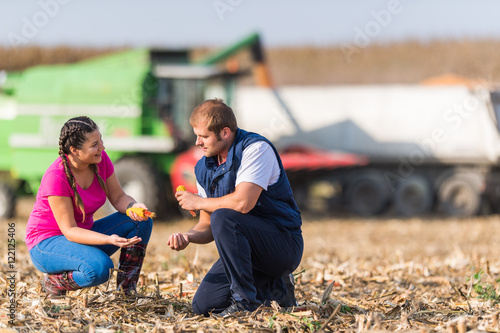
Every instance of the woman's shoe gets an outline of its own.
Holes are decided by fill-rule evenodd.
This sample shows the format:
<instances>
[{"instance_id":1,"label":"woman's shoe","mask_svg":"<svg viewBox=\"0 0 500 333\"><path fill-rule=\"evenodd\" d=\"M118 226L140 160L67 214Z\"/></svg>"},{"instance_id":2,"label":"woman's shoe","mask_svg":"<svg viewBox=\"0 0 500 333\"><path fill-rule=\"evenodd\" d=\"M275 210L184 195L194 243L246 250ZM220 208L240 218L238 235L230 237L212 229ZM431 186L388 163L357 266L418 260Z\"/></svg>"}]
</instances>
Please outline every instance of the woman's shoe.
<instances>
[{"instance_id":1,"label":"woman's shoe","mask_svg":"<svg viewBox=\"0 0 500 333\"><path fill-rule=\"evenodd\" d=\"M126 295L130 295L135 292L140 273L143 263L145 255L147 244L134 244L123 249L122 247L119 261L117 277L117 290L123 289L123 290Z\"/></svg>"},{"instance_id":2,"label":"woman's shoe","mask_svg":"<svg viewBox=\"0 0 500 333\"><path fill-rule=\"evenodd\" d=\"M52 274L46 274L42 280L42 289L46 292L49 297L58 297L66 295L66 292L82 288L76 284L73 278L73 272L62 272L64 273Z\"/></svg>"}]
</instances>

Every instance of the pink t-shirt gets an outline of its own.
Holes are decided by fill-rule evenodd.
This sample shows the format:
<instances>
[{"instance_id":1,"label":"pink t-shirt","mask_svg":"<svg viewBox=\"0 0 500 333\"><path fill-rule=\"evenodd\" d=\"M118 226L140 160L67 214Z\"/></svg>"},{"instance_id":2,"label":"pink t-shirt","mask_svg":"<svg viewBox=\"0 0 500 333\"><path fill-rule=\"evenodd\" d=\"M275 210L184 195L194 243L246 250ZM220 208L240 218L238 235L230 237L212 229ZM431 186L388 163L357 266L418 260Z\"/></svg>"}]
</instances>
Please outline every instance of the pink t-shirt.
<instances>
[{"instance_id":1,"label":"pink t-shirt","mask_svg":"<svg viewBox=\"0 0 500 333\"><path fill-rule=\"evenodd\" d=\"M62 164L62 160L59 156L51 165L47 170L42 178L40 187L37 194L35 203L27 224L25 243L30 251L38 243L50 237L62 234L48 202L48 196L59 196L70 197L73 203L74 203L74 193L69 183ZM85 221L82 221L83 216L79 209L73 204L74 208L74 216L78 227L89 229L93 226L93 214L106 202L106 196L105 192L100 185L96 174L91 185L88 189L84 190L77 183L77 190L83 202L85 211ZM112 163L107 154L103 150L101 162L98 165L98 172L102 179L106 181L114 172L114 168Z\"/></svg>"}]
</instances>

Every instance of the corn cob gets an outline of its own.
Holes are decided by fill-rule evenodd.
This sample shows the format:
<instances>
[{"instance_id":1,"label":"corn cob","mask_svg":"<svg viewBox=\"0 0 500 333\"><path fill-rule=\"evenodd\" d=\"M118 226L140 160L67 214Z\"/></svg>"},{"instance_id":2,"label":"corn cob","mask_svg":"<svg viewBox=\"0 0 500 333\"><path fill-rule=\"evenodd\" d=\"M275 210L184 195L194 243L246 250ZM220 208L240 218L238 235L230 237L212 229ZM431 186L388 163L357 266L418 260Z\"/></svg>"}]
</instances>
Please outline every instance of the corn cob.
<instances>
[{"instance_id":1,"label":"corn cob","mask_svg":"<svg viewBox=\"0 0 500 333\"><path fill-rule=\"evenodd\" d=\"M186 191L186 189L184 185L179 185L176 189L176 191ZM193 217L196 217L196 212L191 210L189 211Z\"/></svg>"},{"instance_id":2,"label":"corn cob","mask_svg":"<svg viewBox=\"0 0 500 333\"><path fill-rule=\"evenodd\" d=\"M156 218L156 214L153 212L151 212L144 208L136 207L131 207L126 210L126 215L130 217L130 212L133 212L137 214L138 216L143 217L151 217L152 219Z\"/></svg>"}]
</instances>

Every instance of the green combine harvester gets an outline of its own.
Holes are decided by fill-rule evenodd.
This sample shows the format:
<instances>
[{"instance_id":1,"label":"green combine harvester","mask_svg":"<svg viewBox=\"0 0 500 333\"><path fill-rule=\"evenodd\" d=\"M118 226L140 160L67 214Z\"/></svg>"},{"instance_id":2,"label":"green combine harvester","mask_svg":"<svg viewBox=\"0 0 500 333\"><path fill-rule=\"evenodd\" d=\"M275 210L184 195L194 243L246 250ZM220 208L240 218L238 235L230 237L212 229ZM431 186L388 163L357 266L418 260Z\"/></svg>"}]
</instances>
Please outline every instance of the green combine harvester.
<instances>
[{"instance_id":1,"label":"green combine harvester","mask_svg":"<svg viewBox=\"0 0 500 333\"><path fill-rule=\"evenodd\" d=\"M58 155L58 138L60 129L66 120L75 116L86 115L96 121L102 133L107 153L115 164L116 172L124 189L138 200L145 202L163 218L171 215L172 210L178 211L172 193L176 185L172 181L171 169L177 156L193 145L195 138L189 123L189 116L194 107L207 98L222 98L231 105L236 81L242 72L228 72L221 64L242 49L251 49L257 62L263 61L258 34L253 34L232 46L196 63L190 62L189 52L139 49L120 52L91 59L74 64L37 66L15 73L1 73L0 83L0 219L14 216L16 197L25 194L35 194L45 171ZM184 174L177 177L178 181L187 181L186 187L193 186L192 179L183 180L182 177L190 177L191 170L181 170Z\"/></svg>"}]
</instances>

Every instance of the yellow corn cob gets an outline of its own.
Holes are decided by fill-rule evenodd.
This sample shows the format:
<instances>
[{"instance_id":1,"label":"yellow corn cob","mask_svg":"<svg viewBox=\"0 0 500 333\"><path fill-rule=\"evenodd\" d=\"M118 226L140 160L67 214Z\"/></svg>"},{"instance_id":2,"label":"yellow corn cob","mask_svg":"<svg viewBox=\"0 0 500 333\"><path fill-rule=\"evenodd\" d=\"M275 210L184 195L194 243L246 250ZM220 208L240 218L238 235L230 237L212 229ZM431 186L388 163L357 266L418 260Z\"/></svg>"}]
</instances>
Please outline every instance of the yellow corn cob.
<instances>
[{"instance_id":1,"label":"yellow corn cob","mask_svg":"<svg viewBox=\"0 0 500 333\"><path fill-rule=\"evenodd\" d=\"M179 185L176 189L176 191L186 191L186 189L184 185ZM191 211L189 211L193 217L196 217L196 212L194 211L189 210Z\"/></svg>"},{"instance_id":2,"label":"yellow corn cob","mask_svg":"<svg viewBox=\"0 0 500 333\"><path fill-rule=\"evenodd\" d=\"M135 213L139 216L142 217L147 217L156 218L156 214L153 212L151 212L146 209L138 207L131 207L126 210L126 215L130 217L130 212L134 212Z\"/></svg>"}]
</instances>

